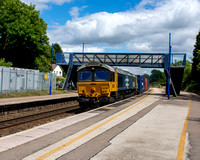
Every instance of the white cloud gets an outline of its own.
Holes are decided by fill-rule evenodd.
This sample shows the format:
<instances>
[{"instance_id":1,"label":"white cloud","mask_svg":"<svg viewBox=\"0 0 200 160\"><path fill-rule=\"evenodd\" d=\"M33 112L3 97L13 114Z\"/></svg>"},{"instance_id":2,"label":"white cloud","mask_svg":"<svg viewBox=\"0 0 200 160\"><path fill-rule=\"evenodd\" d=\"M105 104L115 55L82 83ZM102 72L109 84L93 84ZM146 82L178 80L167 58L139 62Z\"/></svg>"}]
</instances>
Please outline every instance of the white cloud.
<instances>
[{"instance_id":1,"label":"white cloud","mask_svg":"<svg viewBox=\"0 0 200 160\"><path fill-rule=\"evenodd\" d=\"M70 15L74 18L77 18L79 16L79 12L82 11L84 11L82 10L88 7L86 6L82 6L81 8L77 7L72 7L70 11L69 10Z\"/></svg>"},{"instance_id":2,"label":"white cloud","mask_svg":"<svg viewBox=\"0 0 200 160\"><path fill-rule=\"evenodd\" d=\"M79 8L78 7L75 7L71 8L71 10L69 12L72 17L78 17L79 15Z\"/></svg>"},{"instance_id":3,"label":"white cloud","mask_svg":"<svg viewBox=\"0 0 200 160\"><path fill-rule=\"evenodd\" d=\"M195 37L199 31L200 25L200 19L199 21L200 13L200 0L176 0L160 1L152 0L150 1L144 0L134 9L129 11L123 12L113 13L101 12L85 16L85 17L78 18L79 12L79 8L74 8L74 12L71 12L71 15L77 17L71 20L67 21L65 25L57 27L56 29L48 31L48 34L51 40L55 42L61 41L62 43L69 44L79 44L86 42L89 44L106 44L111 45L126 44L125 48L129 50L134 52L138 51L145 52L151 51L156 52L168 52L168 33L171 32L172 34L172 38L173 52L184 52L191 53L195 42Z\"/></svg>"},{"instance_id":4,"label":"white cloud","mask_svg":"<svg viewBox=\"0 0 200 160\"><path fill-rule=\"evenodd\" d=\"M130 51L134 51L133 50L137 52L152 52L152 47L149 45L151 44L146 42L142 43L136 43L132 42L134 43L130 42L129 42L126 47L128 47L126 48Z\"/></svg>"},{"instance_id":5,"label":"white cloud","mask_svg":"<svg viewBox=\"0 0 200 160\"><path fill-rule=\"evenodd\" d=\"M63 52L82 52L83 50L82 44L76 45L61 44L60 44L63 50ZM85 45L84 50L84 52L103 52L105 51L104 48L92 46L90 45Z\"/></svg>"},{"instance_id":6,"label":"white cloud","mask_svg":"<svg viewBox=\"0 0 200 160\"><path fill-rule=\"evenodd\" d=\"M133 67L117 67L120 68L129 72L135 75L141 75L146 74L150 75L152 70L154 69L150 68L147 68ZM160 69L156 68L156 70L159 70L163 72L163 69Z\"/></svg>"},{"instance_id":7,"label":"white cloud","mask_svg":"<svg viewBox=\"0 0 200 160\"><path fill-rule=\"evenodd\" d=\"M65 3L69 3L73 1L74 0L20 0L23 2L29 5L30 3L31 5L31 3L36 5L36 9L41 11L43 10L50 9L51 7L50 8L49 3L52 3L57 5L61 5Z\"/></svg>"}]
</instances>

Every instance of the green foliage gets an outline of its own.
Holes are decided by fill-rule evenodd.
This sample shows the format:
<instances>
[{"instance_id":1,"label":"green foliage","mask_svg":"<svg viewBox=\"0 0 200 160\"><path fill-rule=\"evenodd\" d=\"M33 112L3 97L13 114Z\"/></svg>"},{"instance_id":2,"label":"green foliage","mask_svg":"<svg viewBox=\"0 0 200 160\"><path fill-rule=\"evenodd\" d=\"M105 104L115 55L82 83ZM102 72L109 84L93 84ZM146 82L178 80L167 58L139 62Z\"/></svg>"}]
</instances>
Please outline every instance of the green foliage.
<instances>
[{"instance_id":1,"label":"green foliage","mask_svg":"<svg viewBox=\"0 0 200 160\"><path fill-rule=\"evenodd\" d=\"M36 57L35 56L34 65L35 69L38 69L42 72L50 72L51 66L51 46L47 45L44 47L44 53Z\"/></svg>"},{"instance_id":2,"label":"green foliage","mask_svg":"<svg viewBox=\"0 0 200 160\"><path fill-rule=\"evenodd\" d=\"M57 77L56 80L56 82L60 81L58 82L64 82L64 80L66 79L62 78Z\"/></svg>"},{"instance_id":3,"label":"green foliage","mask_svg":"<svg viewBox=\"0 0 200 160\"><path fill-rule=\"evenodd\" d=\"M55 43L53 47L55 53L63 53L63 51L59 44L57 43Z\"/></svg>"},{"instance_id":4,"label":"green foliage","mask_svg":"<svg viewBox=\"0 0 200 160\"><path fill-rule=\"evenodd\" d=\"M183 81L182 85L182 89L189 91L195 92L199 94L200 94L200 77L199 79L200 71L200 31L196 37L196 42L194 46L193 54L192 65L191 64L189 61L186 61L186 67L184 71Z\"/></svg>"},{"instance_id":5,"label":"green foliage","mask_svg":"<svg viewBox=\"0 0 200 160\"><path fill-rule=\"evenodd\" d=\"M53 61L54 65L56 62L56 53L63 53L63 52L59 44L57 43L56 42L53 46Z\"/></svg>"},{"instance_id":6,"label":"green foliage","mask_svg":"<svg viewBox=\"0 0 200 160\"><path fill-rule=\"evenodd\" d=\"M38 59L45 58L40 55L46 55L50 54L50 50L48 42L48 38L46 34L47 25L43 19L39 17L40 12L35 10L35 6L31 4L32 5L27 5L19 0L1 0L0 3L0 54L1 52L0 58L6 58L6 60L11 61L14 67L35 68L42 67L38 63Z\"/></svg>"},{"instance_id":7,"label":"green foliage","mask_svg":"<svg viewBox=\"0 0 200 160\"><path fill-rule=\"evenodd\" d=\"M199 51L198 49L196 58L198 62L198 63L196 67L198 72L200 73L200 49Z\"/></svg>"},{"instance_id":8,"label":"green foliage","mask_svg":"<svg viewBox=\"0 0 200 160\"><path fill-rule=\"evenodd\" d=\"M199 94L200 94L200 87L199 83L196 82L192 80L192 81L189 82L191 83L188 83L185 89L187 91L193 92Z\"/></svg>"},{"instance_id":9,"label":"green foliage","mask_svg":"<svg viewBox=\"0 0 200 160\"><path fill-rule=\"evenodd\" d=\"M188 85L191 81L191 77L192 65L190 61L186 60L186 69L185 67L183 77L182 84L182 88L183 90L187 88Z\"/></svg>"},{"instance_id":10,"label":"green foliage","mask_svg":"<svg viewBox=\"0 0 200 160\"><path fill-rule=\"evenodd\" d=\"M149 78L149 83L150 83L158 82L159 84L159 82L163 84L164 84L166 80L164 72L162 72L159 70L154 69L154 70L151 71L151 74Z\"/></svg>"},{"instance_id":11,"label":"green foliage","mask_svg":"<svg viewBox=\"0 0 200 160\"><path fill-rule=\"evenodd\" d=\"M37 66L37 70L38 69L43 72L49 72L51 67L50 62L51 61L44 56L45 55L41 55L38 57L36 57L35 62L35 66Z\"/></svg>"},{"instance_id":12,"label":"green foliage","mask_svg":"<svg viewBox=\"0 0 200 160\"><path fill-rule=\"evenodd\" d=\"M12 65L12 63L10 62L5 62L5 58L1 58L3 59L0 59L0 66L2 66L11 67Z\"/></svg>"},{"instance_id":13,"label":"green foliage","mask_svg":"<svg viewBox=\"0 0 200 160\"><path fill-rule=\"evenodd\" d=\"M193 46L195 47L193 51L193 57L192 61L193 59L192 68L192 80L194 80L194 82L200 83L200 77L199 79L200 71L200 31L196 37L196 44Z\"/></svg>"},{"instance_id":14,"label":"green foliage","mask_svg":"<svg viewBox=\"0 0 200 160\"><path fill-rule=\"evenodd\" d=\"M55 59L56 60L56 53L63 53L63 51L62 49L58 43L56 43L53 45L53 63L56 63ZM62 68L62 66L59 67L62 69L63 72L63 77L65 77L66 76L66 74L63 68ZM60 81L64 81L64 80L60 80ZM59 81L59 80L58 80Z\"/></svg>"},{"instance_id":15,"label":"green foliage","mask_svg":"<svg viewBox=\"0 0 200 160\"><path fill-rule=\"evenodd\" d=\"M0 98L5 98L20 97L34 96L49 95L49 91L39 91L37 92L22 92L16 93L2 94L1 93ZM52 93L53 95L58 94L63 94L68 92L65 90L52 90Z\"/></svg>"},{"instance_id":16,"label":"green foliage","mask_svg":"<svg viewBox=\"0 0 200 160\"><path fill-rule=\"evenodd\" d=\"M177 61L176 59L174 64L173 62L173 66L181 66L183 63L183 61Z\"/></svg>"},{"instance_id":17,"label":"green foliage","mask_svg":"<svg viewBox=\"0 0 200 160\"><path fill-rule=\"evenodd\" d=\"M148 79L151 77L147 74L143 74L142 76Z\"/></svg>"}]
</instances>

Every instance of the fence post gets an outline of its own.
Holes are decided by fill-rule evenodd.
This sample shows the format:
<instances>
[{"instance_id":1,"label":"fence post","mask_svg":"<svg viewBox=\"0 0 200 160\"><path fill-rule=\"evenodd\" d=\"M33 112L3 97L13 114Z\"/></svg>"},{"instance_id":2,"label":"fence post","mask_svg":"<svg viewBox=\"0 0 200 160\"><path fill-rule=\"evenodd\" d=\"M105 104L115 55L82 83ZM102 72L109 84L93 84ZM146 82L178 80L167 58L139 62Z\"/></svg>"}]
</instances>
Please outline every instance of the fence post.
<instances>
[{"instance_id":1,"label":"fence post","mask_svg":"<svg viewBox=\"0 0 200 160\"><path fill-rule=\"evenodd\" d=\"M14 70L15 76L15 92L17 92L17 70L16 69Z\"/></svg>"},{"instance_id":2,"label":"fence post","mask_svg":"<svg viewBox=\"0 0 200 160\"><path fill-rule=\"evenodd\" d=\"M53 54L53 44L52 42L52 46L51 59L51 66L50 79L50 86L49 95L51 95L52 85L52 68Z\"/></svg>"},{"instance_id":3,"label":"fence post","mask_svg":"<svg viewBox=\"0 0 200 160\"><path fill-rule=\"evenodd\" d=\"M28 83L27 85L28 81L28 71L26 69L26 93L28 91L27 89Z\"/></svg>"},{"instance_id":4,"label":"fence post","mask_svg":"<svg viewBox=\"0 0 200 160\"><path fill-rule=\"evenodd\" d=\"M1 94L3 91L2 92L3 88L3 69L2 67L1 76L2 74L1 79Z\"/></svg>"},{"instance_id":5,"label":"fence post","mask_svg":"<svg viewBox=\"0 0 200 160\"><path fill-rule=\"evenodd\" d=\"M11 81L11 69L9 67L9 78L8 83L9 81L9 93L11 93L10 89Z\"/></svg>"},{"instance_id":6,"label":"fence post","mask_svg":"<svg viewBox=\"0 0 200 160\"><path fill-rule=\"evenodd\" d=\"M35 82L35 71L33 74L33 91L35 91L35 87L34 89L35 86L34 84Z\"/></svg>"}]
</instances>

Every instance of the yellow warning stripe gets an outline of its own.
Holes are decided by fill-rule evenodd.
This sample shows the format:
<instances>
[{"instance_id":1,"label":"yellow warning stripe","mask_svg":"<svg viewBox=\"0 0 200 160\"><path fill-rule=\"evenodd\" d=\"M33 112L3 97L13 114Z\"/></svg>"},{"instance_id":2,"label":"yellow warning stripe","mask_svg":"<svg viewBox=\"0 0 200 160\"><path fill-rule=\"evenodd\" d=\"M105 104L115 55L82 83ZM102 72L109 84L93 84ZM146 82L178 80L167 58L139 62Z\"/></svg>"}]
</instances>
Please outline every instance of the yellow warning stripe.
<instances>
[{"instance_id":1,"label":"yellow warning stripe","mask_svg":"<svg viewBox=\"0 0 200 160\"><path fill-rule=\"evenodd\" d=\"M184 125L181 136L179 143L179 146L176 160L182 160L183 158L184 149L185 145L185 141L187 129L188 123L188 119L190 112L190 111L192 104L192 98L191 96L189 107L187 114L187 116L185 120Z\"/></svg>"},{"instance_id":2,"label":"yellow warning stripe","mask_svg":"<svg viewBox=\"0 0 200 160\"><path fill-rule=\"evenodd\" d=\"M75 138L60 146L56 148L41 156L35 159L36 160L42 160L50 156L66 147L75 142L86 136L90 133L103 126L109 122L115 119L123 114L127 112L141 103L148 99L151 95L148 95L150 96L148 96L139 102L129 108L128 108L122 112L118 114L113 117L112 117L104 122L87 131ZM154 92L150 93L152 94Z\"/></svg>"}]
</instances>

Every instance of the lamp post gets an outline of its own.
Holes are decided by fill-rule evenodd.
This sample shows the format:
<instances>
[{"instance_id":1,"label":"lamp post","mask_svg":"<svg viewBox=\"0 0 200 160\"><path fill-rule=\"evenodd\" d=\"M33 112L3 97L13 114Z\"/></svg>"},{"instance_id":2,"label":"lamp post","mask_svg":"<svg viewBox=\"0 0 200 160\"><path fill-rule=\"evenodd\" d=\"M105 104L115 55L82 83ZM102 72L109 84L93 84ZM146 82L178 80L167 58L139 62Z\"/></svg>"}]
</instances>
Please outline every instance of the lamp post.
<instances>
[{"instance_id":1,"label":"lamp post","mask_svg":"<svg viewBox=\"0 0 200 160\"><path fill-rule=\"evenodd\" d=\"M83 42L82 52L84 53L84 44L86 43Z\"/></svg>"},{"instance_id":2,"label":"lamp post","mask_svg":"<svg viewBox=\"0 0 200 160\"><path fill-rule=\"evenodd\" d=\"M168 72L168 99L170 99L170 75L171 77L170 73L171 61L171 33L169 33L169 59Z\"/></svg>"}]
</instances>

